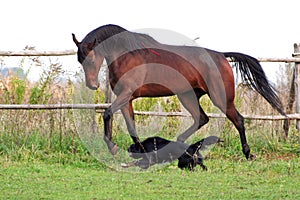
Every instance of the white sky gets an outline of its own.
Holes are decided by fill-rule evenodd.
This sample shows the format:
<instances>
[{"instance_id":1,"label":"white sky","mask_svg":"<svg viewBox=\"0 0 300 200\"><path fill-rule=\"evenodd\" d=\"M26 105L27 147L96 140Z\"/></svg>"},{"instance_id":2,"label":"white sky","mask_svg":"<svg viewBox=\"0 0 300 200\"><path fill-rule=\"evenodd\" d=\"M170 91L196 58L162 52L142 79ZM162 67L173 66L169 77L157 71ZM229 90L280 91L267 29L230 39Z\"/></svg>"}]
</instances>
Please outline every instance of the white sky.
<instances>
[{"instance_id":1,"label":"white sky","mask_svg":"<svg viewBox=\"0 0 300 200\"><path fill-rule=\"evenodd\" d=\"M148 28L162 28L178 32L192 39L200 37L197 43L201 46L220 51L235 51L245 53L257 57L290 57L293 52L293 43L300 42L300 2L295 0L274 1L260 0L243 1L239 0L198 0L184 1L150 0L146 1L138 0L127 1L105 0L87 0L83 1L51 0L36 1L32 0L10 0L0 2L0 17L1 21L0 42L0 51L13 50L21 50L27 45L34 46L39 50L56 50L75 49L70 33L75 33L79 41L90 31L102 25L111 23L119 25L129 30Z\"/></svg>"}]
</instances>

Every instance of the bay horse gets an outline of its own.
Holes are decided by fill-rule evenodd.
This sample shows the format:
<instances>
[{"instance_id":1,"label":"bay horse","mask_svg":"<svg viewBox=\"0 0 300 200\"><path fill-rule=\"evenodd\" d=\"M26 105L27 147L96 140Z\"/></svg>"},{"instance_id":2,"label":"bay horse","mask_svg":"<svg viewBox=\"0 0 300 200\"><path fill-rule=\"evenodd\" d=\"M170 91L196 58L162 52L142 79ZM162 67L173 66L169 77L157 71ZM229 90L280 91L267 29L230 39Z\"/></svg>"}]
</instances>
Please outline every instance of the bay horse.
<instances>
[{"instance_id":1,"label":"bay horse","mask_svg":"<svg viewBox=\"0 0 300 200\"><path fill-rule=\"evenodd\" d=\"M245 135L244 118L237 110L234 104L235 90L234 77L232 68L227 59L229 58L234 62L244 81L266 99L269 104L281 114L285 115L282 104L273 87L268 81L264 72L258 60L248 55L234 52L228 52L224 53L200 47L192 46L182 46L168 45L160 43L148 35L129 31L117 25L108 24L100 27L88 33L80 43L72 33L73 40L78 48L77 56L79 62L83 66L86 82L86 86L94 91L99 87L98 76L99 70L105 58L109 69L109 79L111 87L117 98L105 111L103 116L104 124L104 139L111 154L117 154L118 146L112 141L112 116L117 110L121 110L127 126L128 131L134 143L141 144L135 128L134 115L132 103L133 100L140 97L159 97L176 95L181 103L192 116L194 123L185 131L177 137L177 141L183 142L210 120L200 105L199 100L203 95L207 94L215 106L219 108L235 126L239 133L243 152L247 159L252 159L256 156L250 153L250 149Z\"/></svg>"}]
</instances>

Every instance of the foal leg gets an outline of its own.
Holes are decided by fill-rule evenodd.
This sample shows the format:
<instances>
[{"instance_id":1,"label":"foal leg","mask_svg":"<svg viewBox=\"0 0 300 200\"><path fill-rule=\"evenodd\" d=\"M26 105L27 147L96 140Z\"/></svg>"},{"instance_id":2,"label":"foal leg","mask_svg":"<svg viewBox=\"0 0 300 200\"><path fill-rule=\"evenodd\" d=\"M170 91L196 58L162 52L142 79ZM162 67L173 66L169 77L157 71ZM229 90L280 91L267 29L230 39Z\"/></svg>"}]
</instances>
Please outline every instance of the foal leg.
<instances>
[{"instance_id":1,"label":"foal leg","mask_svg":"<svg viewBox=\"0 0 300 200\"><path fill-rule=\"evenodd\" d=\"M199 103L199 100L202 95L202 94L194 92L195 91L191 91L186 93L177 95L182 105L189 111L192 116L194 120L194 121L193 125L189 128L177 138L177 141L182 142L183 142L194 133L209 121L209 119L201 107Z\"/></svg>"}]
</instances>

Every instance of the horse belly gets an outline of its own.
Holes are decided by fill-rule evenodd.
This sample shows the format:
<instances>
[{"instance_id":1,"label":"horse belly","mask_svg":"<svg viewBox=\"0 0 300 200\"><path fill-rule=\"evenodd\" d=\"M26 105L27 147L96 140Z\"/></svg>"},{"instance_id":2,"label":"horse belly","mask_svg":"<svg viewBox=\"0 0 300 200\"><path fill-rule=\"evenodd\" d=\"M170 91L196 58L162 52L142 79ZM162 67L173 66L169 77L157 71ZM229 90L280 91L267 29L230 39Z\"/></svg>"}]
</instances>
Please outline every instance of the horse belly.
<instances>
[{"instance_id":1,"label":"horse belly","mask_svg":"<svg viewBox=\"0 0 300 200\"><path fill-rule=\"evenodd\" d=\"M138 89L134 92L133 96L138 97L156 97L171 96L175 94L175 93L168 88L158 84L146 84L148 85L144 85Z\"/></svg>"}]
</instances>

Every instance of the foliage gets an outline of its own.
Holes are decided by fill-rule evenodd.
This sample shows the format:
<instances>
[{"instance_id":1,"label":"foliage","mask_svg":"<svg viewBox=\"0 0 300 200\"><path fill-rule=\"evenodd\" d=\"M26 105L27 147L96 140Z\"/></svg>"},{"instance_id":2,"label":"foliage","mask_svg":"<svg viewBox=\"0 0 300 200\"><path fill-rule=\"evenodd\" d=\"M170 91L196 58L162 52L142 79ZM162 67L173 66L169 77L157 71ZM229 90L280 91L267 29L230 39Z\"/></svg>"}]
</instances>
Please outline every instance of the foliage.
<instances>
[{"instance_id":1,"label":"foliage","mask_svg":"<svg viewBox=\"0 0 300 200\"><path fill-rule=\"evenodd\" d=\"M2 82L3 88L3 90L2 101L6 103L17 104L19 104L23 102L25 97L26 87L26 81L21 79L17 77L11 77L4 83L8 84L8 88Z\"/></svg>"},{"instance_id":2,"label":"foliage","mask_svg":"<svg viewBox=\"0 0 300 200\"><path fill-rule=\"evenodd\" d=\"M57 63L49 65L49 69L45 69L42 74L39 82L31 89L31 93L29 99L29 103L32 104L44 104L48 103L50 96L51 98L51 93L47 93L47 87L50 87L62 72L61 65Z\"/></svg>"}]
</instances>

